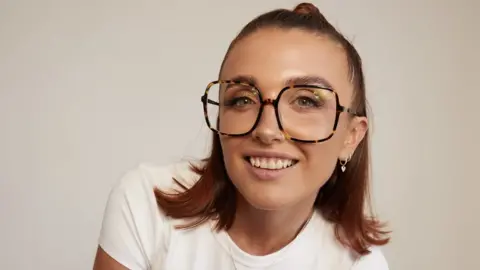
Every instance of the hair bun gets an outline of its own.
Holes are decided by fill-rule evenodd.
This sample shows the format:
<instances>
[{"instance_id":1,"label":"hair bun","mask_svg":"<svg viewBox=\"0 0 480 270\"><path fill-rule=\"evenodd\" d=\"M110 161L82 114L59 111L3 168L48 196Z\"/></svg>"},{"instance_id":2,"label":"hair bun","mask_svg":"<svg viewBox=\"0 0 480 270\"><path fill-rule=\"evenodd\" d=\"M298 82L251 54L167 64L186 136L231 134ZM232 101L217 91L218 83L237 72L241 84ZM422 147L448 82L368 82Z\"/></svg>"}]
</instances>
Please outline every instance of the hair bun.
<instances>
[{"instance_id":1,"label":"hair bun","mask_svg":"<svg viewBox=\"0 0 480 270\"><path fill-rule=\"evenodd\" d=\"M314 5L310 3L300 3L294 8L293 12L303 15L309 15L316 16L321 15L321 14L318 8Z\"/></svg>"}]
</instances>

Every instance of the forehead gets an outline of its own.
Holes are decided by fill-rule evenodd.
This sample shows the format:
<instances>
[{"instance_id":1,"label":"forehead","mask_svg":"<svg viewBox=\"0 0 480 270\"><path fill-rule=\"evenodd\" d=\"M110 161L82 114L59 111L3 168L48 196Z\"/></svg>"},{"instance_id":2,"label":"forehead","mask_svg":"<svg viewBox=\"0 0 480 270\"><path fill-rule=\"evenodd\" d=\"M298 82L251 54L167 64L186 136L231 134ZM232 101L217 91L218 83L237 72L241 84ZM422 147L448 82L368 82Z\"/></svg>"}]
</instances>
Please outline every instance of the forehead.
<instances>
[{"instance_id":1,"label":"forehead","mask_svg":"<svg viewBox=\"0 0 480 270\"><path fill-rule=\"evenodd\" d=\"M286 82L298 77L318 77L327 82L336 91L343 102L349 102L351 94L351 86L347 61L343 48L336 42L325 36L318 36L302 30L262 29L239 41L231 50L222 69L221 79L230 79L241 76L254 78L257 85L266 97L273 97L284 87Z\"/></svg>"}]
</instances>

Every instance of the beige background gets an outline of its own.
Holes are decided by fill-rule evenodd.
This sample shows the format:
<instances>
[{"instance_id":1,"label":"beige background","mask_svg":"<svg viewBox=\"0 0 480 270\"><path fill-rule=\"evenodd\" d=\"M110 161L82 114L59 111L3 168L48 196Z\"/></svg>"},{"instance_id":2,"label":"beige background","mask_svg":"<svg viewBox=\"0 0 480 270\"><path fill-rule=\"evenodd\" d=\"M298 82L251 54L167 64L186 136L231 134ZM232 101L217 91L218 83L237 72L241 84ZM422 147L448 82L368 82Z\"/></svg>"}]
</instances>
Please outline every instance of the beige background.
<instances>
[{"instance_id":1,"label":"beige background","mask_svg":"<svg viewBox=\"0 0 480 270\"><path fill-rule=\"evenodd\" d=\"M206 84L215 78L223 55L230 41L245 23L260 13L278 7L293 7L298 1L277 0L143 1L68 1L0 0L0 269L87 269L91 267L105 203L110 188L125 171L144 161L171 162L186 156L200 156L208 147L208 132L203 121L200 98ZM373 142L374 196L378 212L389 221L394 232L392 243L384 249L392 269L446 270L461 269L480 269L478 242L480 178L478 172L479 138L480 64L480 2L475 0L452 1L444 0L361 0L315 1L328 18L353 40L364 59L370 103L374 112Z\"/></svg>"}]
</instances>

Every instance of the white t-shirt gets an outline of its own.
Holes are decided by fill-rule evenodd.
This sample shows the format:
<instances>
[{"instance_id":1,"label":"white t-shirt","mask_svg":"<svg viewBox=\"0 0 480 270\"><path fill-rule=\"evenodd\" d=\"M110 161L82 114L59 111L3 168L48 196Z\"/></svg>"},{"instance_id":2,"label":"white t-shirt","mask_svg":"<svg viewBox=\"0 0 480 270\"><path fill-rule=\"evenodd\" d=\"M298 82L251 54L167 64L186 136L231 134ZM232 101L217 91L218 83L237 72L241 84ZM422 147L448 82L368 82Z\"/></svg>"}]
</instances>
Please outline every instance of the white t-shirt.
<instances>
[{"instance_id":1,"label":"white t-shirt","mask_svg":"<svg viewBox=\"0 0 480 270\"><path fill-rule=\"evenodd\" d=\"M192 229L184 230L173 229L178 220L169 219L159 211L152 188L171 189L174 183L172 177L178 180L196 181L199 177L189 170L187 162L170 166L142 165L126 174L124 178L114 187L110 195L105 212L99 243L103 250L117 261L129 269L136 270L243 270L251 269L286 270L298 269L307 270L311 269L324 270L388 270L387 263L379 248L373 248L370 254L354 261L348 249L341 246L335 239L333 226L325 221L317 212L304 229L290 244L278 251L265 256L253 256L239 249L225 231L219 232L212 230L213 222L208 222Z\"/></svg>"}]
</instances>

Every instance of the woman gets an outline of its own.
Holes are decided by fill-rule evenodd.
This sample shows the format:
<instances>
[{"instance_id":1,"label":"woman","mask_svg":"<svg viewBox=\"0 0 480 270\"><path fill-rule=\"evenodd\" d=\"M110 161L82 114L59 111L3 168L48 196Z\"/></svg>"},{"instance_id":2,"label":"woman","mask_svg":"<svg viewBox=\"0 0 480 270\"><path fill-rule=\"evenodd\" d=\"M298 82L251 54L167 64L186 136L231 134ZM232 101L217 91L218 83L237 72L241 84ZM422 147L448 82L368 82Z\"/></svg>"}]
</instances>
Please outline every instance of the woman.
<instances>
[{"instance_id":1,"label":"woman","mask_svg":"<svg viewBox=\"0 0 480 270\"><path fill-rule=\"evenodd\" d=\"M365 89L361 60L356 50L321 14L315 6L305 3L297 6L293 11L277 10L261 15L248 24L232 42L220 68L219 80L210 83L202 98L207 124L214 131L212 153L206 160L192 165L179 164L168 167L144 165L129 173L111 193L105 215L94 269L222 269L266 269L275 270L308 269L350 269L386 270L388 266L378 246L386 244L389 238L379 222L364 211L368 198L369 157Z\"/></svg>"}]
</instances>

